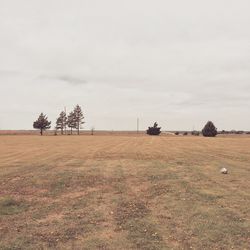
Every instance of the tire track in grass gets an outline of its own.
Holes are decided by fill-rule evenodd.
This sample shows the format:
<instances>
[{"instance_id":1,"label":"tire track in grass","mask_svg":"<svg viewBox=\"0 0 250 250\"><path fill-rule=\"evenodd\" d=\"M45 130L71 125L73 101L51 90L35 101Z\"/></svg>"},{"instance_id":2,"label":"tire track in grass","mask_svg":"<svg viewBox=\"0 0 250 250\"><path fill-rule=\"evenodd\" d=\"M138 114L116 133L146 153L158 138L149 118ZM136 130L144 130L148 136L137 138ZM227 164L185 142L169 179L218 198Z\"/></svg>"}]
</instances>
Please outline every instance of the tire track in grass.
<instances>
[{"instance_id":1,"label":"tire track in grass","mask_svg":"<svg viewBox=\"0 0 250 250\"><path fill-rule=\"evenodd\" d=\"M121 162L119 167L123 177L123 181L118 185L122 185L122 191L116 195L115 210L114 218L115 220L117 230L122 232L126 234L127 240L133 244L133 249L167 249L163 242L162 236L158 233L157 226L151 221L151 212L144 197L141 197L138 189L134 187L134 179L138 180L138 176L135 175L137 171L133 172L133 166L128 168L128 161Z\"/></svg>"}]
</instances>

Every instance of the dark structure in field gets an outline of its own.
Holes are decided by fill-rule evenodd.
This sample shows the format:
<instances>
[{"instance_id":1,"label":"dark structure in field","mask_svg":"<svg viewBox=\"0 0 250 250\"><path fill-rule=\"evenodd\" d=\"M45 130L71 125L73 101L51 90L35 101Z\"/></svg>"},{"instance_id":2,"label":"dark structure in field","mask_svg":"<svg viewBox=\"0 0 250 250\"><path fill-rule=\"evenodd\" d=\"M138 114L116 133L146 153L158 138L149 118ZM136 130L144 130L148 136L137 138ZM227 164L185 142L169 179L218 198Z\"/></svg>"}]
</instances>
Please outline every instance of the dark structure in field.
<instances>
[{"instance_id":1,"label":"dark structure in field","mask_svg":"<svg viewBox=\"0 0 250 250\"><path fill-rule=\"evenodd\" d=\"M209 120L203 129L202 132L203 136L208 137L215 137L217 134L217 129L214 125L213 122L210 121Z\"/></svg>"},{"instance_id":2,"label":"dark structure in field","mask_svg":"<svg viewBox=\"0 0 250 250\"><path fill-rule=\"evenodd\" d=\"M158 125L156 121L153 126L154 127L148 127L147 134L150 135L158 135L161 133L160 129L161 131L161 127L158 127Z\"/></svg>"}]
</instances>

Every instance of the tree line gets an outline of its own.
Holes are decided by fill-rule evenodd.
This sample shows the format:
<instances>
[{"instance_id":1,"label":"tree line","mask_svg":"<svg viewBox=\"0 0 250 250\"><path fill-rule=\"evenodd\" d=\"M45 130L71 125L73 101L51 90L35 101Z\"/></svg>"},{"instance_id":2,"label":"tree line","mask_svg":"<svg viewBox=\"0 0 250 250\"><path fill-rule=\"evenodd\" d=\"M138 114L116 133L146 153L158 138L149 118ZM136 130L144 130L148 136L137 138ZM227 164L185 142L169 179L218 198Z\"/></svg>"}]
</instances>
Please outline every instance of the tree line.
<instances>
[{"instance_id":1,"label":"tree line","mask_svg":"<svg viewBox=\"0 0 250 250\"><path fill-rule=\"evenodd\" d=\"M67 128L70 128L70 132L71 136L73 133L73 129L76 129L78 136L80 133L81 125L84 124L84 118L82 110L82 108L77 104L73 110L67 115L65 111L62 111L56 121L55 131L56 135L58 130L63 134L61 135L66 134ZM49 121L47 116L45 114L41 113L36 121L34 121L33 126L34 129L40 129L40 133L42 136L44 131L51 128L51 121Z\"/></svg>"},{"instance_id":2,"label":"tree line","mask_svg":"<svg viewBox=\"0 0 250 250\"><path fill-rule=\"evenodd\" d=\"M208 121L204 127L201 132L204 137L215 137L218 133L217 128L215 126L212 121ZM161 127L158 127L158 123L156 121L152 127L148 127L148 130L145 132L149 135L160 135L161 131ZM191 134L197 136L199 136L200 132L198 131L192 131ZM184 131L183 135L187 135L189 133L185 132ZM175 132L175 135L179 135L179 132Z\"/></svg>"},{"instance_id":3,"label":"tree line","mask_svg":"<svg viewBox=\"0 0 250 250\"><path fill-rule=\"evenodd\" d=\"M58 130L60 131L62 135L67 133L67 128L70 128L70 133L72 136L74 128L76 130L78 135L80 134L81 125L84 124L84 118L83 113L81 107L77 104L73 110L67 115L65 111L62 111L56 121L55 132L56 135ZM48 121L48 117L45 114L41 113L38 118L33 124L33 128L41 130L39 131L42 136L44 131L51 128L51 121ZM216 128L212 121L208 121L205 125L201 132L203 136L208 137L214 137L219 133ZM158 127L158 123L156 121L153 126L148 128L146 132L149 135L159 135L161 132L161 127ZM199 136L200 132L198 131L192 131L191 134L197 136ZM227 131L222 130L220 133L222 134L227 133ZM175 132L175 135L179 135L179 132ZM187 135L188 133L186 132L182 135ZM238 134L242 133L239 130L237 134ZM92 128L92 134L93 136L93 132L94 128Z\"/></svg>"}]
</instances>

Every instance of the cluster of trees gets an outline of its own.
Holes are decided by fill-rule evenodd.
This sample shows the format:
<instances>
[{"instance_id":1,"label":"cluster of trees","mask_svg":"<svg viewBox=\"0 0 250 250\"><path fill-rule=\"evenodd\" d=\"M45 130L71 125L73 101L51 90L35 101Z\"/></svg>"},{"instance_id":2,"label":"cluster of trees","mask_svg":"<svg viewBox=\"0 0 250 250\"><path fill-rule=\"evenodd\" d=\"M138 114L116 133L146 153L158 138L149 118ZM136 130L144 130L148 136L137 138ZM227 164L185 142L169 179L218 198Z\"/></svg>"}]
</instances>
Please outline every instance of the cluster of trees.
<instances>
[{"instance_id":1,"label":"cluster of trees","mask_svg":"<svg viewBox=\"0 0 250 250\"><path fill-rule=\"evenodd\" d=\"M217 129L214 125L213 122L209 121L208 121L204 127L201 132L204 137L214 137L218 134ZM160 130L161 128L160 126L159 128L157 122L155 122L153 126L154 127L149 127L147 131L146 130L147 134L152 135L158 135L162 132ZM191 134L195 136L199 136L200 134L200 132L198 131L192 131ZM175 132L175 135L179 135L179 132ZM182 134L185 135L189 134L186 132Z\"/></svg>"},{"instance_id":2,"label":"cluster of trees","mask_svg":"<svg viewBox=\"0 0 250 250\"><path fill-rule=\"evenodd\" d=\"M57 131L60 130L62 135L67 133L67 128L70 128L70 134L74 133L73 132L73 129L76 129L78 136L80 133L81 125L84 124L83 118L84 120L84 118L82 110L80 106L76 105L73 111L68 114L70 115L67 115L65 111L62 111L56 121L55 133L57 134ZM51 121L48 121L48 117L42 113L41 113L37 120L33 123L33 128L41 130L39 131L42 136L44 131L51 128ZM218 133L217 129L213 123L212 121L208 121L204 127L201 132L204 137L215 137ZM156 121L152 127L148 127L147 131L146 131L148 135L160 135L161 131L161 127L158 127L158 123ZM230 133L241 134L245 132L241 131L231 131L229 132L224 130L219 133L224 134ZM199 136L200 132L198 131L192 131L191 134L195 136ZM92 128L91 132L92 136L95 128ZM175 132L175 135L179 135L179 132ZM182 135L187 135L188 133L186 132Z\"/></svg>"},{"instance_id":3,"label":"cluster of trees","mask_svg":"<svg viewBox=\"0 0 250 250\"><path fill-rule=\"evenodd\" d=\"M241 130L237 131L235 130L225 131L227 130L223 130L218 133L223 134L245 134L243 133L249 134L249 132L245 132Z\"/></svg>"},{"instance_id":4,"label":"cluster of trees","mask_svg":"<svg viewBox=\"0 0 250 250\"><path fill-rule=\"evenodd\" d=\"M61 134L67 133L66 132L67 127L70 128L70 132L71 134L73 133L73 129L76 129L79 136L81 125L84 124L83 120L84 118L82 110L80 106L78 105L76 105L76 106L72 112L71 111L67 117L67 115L65 111L62 111L56 121L56 131L59 130L61 131Z\"/></svg>"},{"instance_id":5,"label":"cluster of trees","mask_svg":"<svg viewBox=\"0 0 250 250\"><path fill-rule=\"evenodd\" d=\"M62 135L65 133L66 135L67 128L70 128L70 134L72 134L74 128L75 130L76 128L78 136L80 133L81 125L84 124L83 118L84 119L83 113L81 107L78 105L76 105L73 111L69 113L68 117L66 113L67 112L63 111L62 111L56 121L56 126L55 128L56 134L58 130L60 130ZM33 128L41 130L39 131L42 136L44 131L51 128L51 121L48 121L48 117L42 113L41 113L37 120L33 123Z\"/></svg>"}]
</instances>

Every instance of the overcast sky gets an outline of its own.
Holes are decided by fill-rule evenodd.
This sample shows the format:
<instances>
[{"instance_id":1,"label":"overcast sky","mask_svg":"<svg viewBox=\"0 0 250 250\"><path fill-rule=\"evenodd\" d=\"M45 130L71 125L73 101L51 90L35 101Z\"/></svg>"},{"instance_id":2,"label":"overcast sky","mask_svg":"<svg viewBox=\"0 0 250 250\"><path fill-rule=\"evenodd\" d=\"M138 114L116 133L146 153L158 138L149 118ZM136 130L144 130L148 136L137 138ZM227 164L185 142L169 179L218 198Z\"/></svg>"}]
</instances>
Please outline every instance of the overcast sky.
<instances>
[{"instance_id":1,"label":"overcast sky","mask_svg":"<svg viewBox=\"0 0 250 250\"><path fill-rule=\"evenodd\" d=\"M54 126L56 117L65 106L70 110L77 104L82 105L86 119L84 128L88 129L93 126L97 129L131 130L136 128L136 118L140 117L140 129L144 129L156 120L164 130L182 130L201 129L208 120L213 120L218 129L239 129L250 130L250 0L155 0L70 0L0 0L0 129L31 129L33 122L41 112L47 113Z\"/></svg>"}]
</instances>

